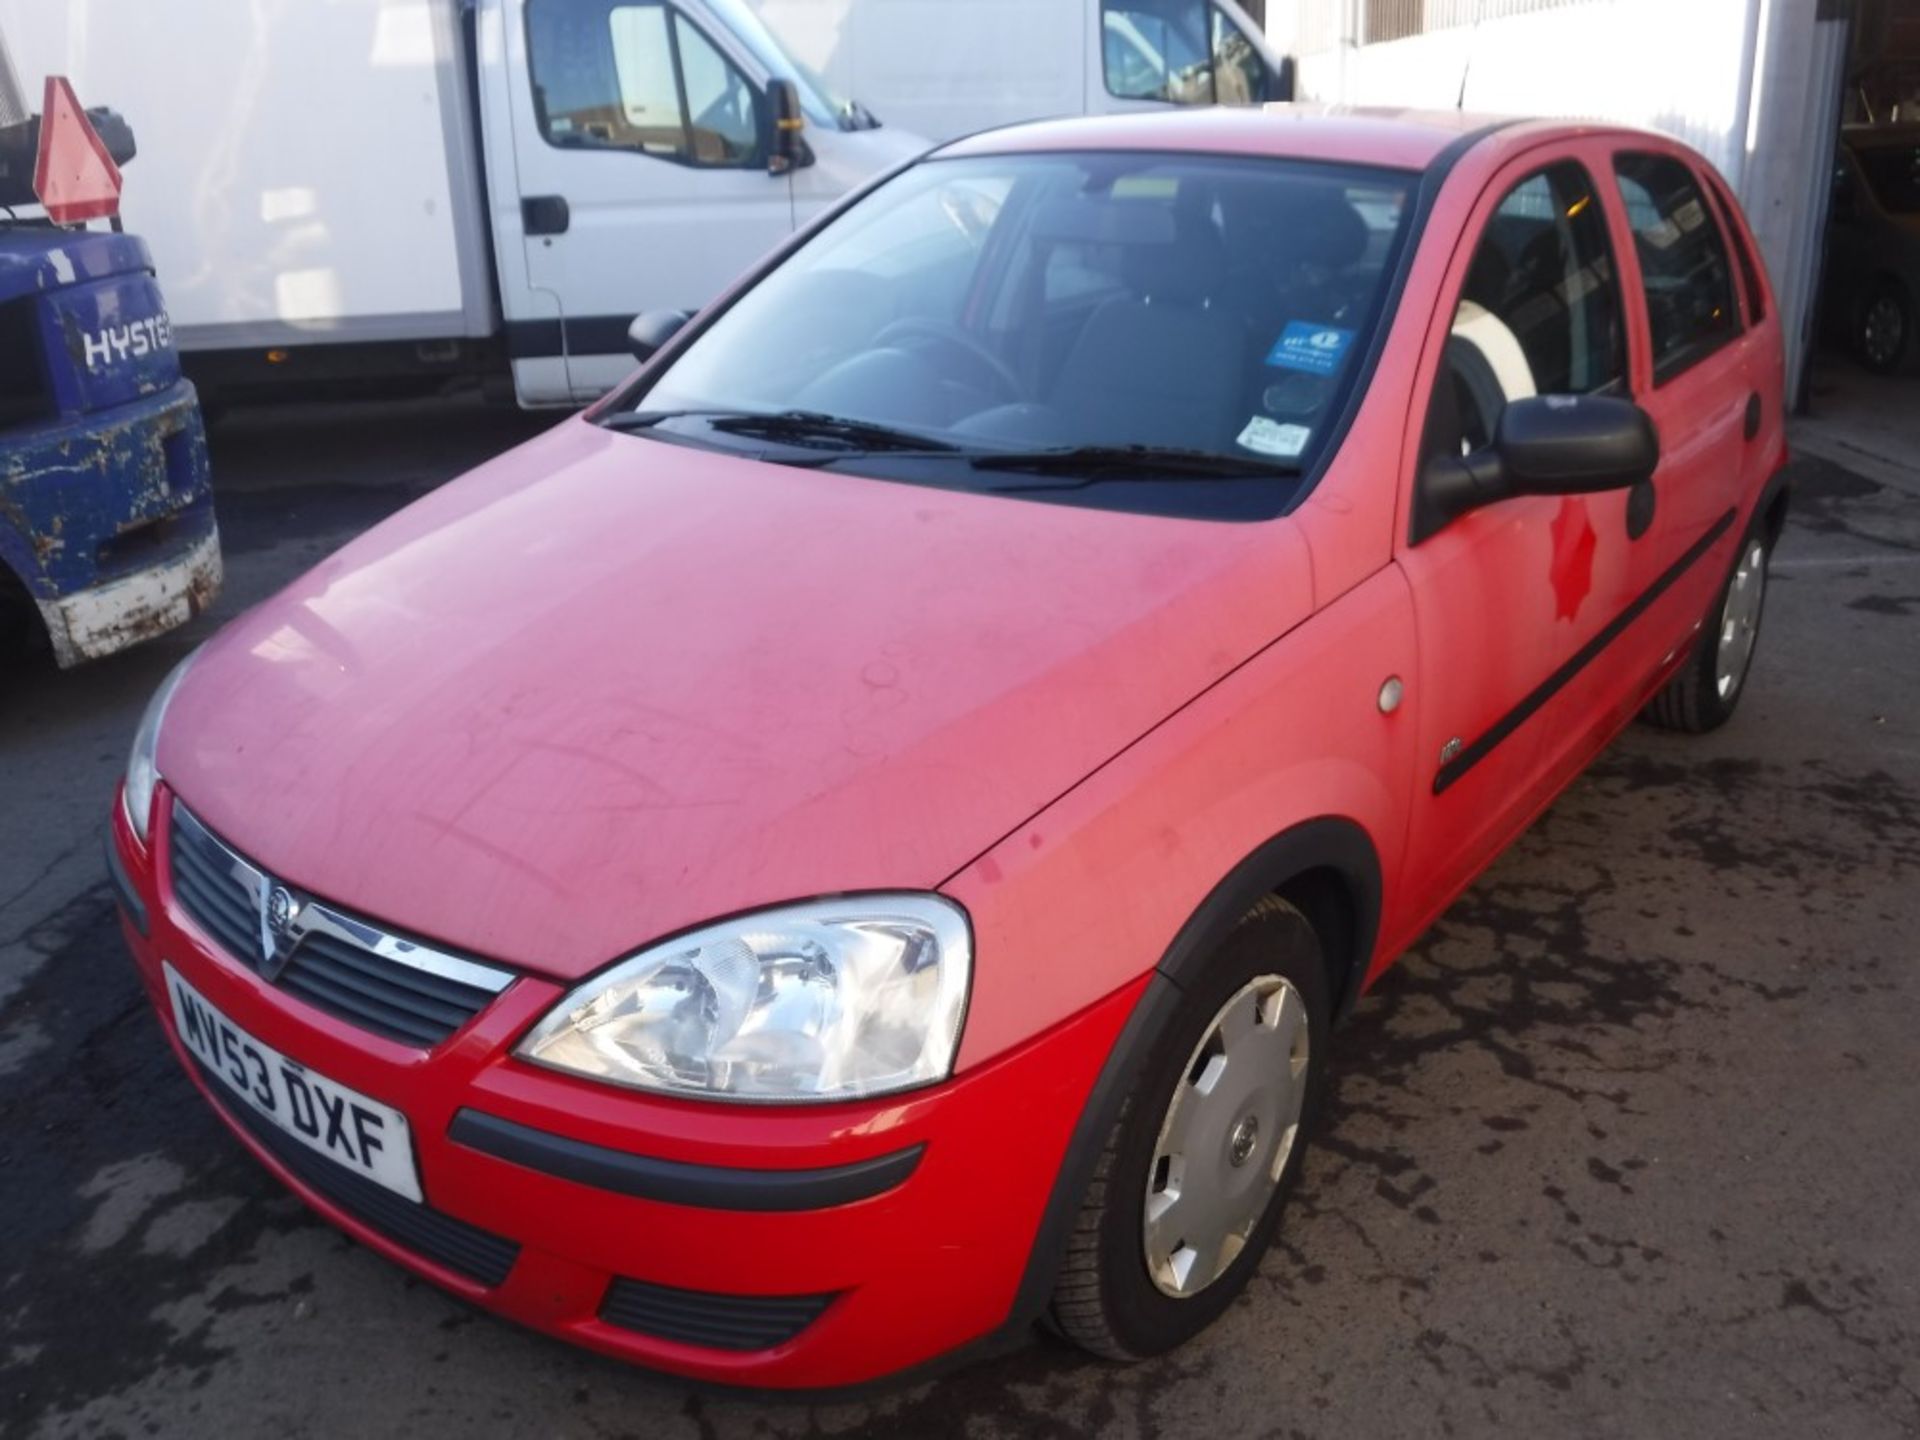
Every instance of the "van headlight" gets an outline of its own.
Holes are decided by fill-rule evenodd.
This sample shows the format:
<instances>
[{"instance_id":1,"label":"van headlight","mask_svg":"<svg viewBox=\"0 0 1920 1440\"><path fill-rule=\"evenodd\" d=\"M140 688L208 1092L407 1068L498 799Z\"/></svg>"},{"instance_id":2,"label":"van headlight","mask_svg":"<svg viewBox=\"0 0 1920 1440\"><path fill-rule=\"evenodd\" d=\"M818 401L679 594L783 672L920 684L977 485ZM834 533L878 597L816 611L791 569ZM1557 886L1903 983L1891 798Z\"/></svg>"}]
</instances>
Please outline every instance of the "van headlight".
<instances>
[{"instance_id":1,"label":"van headlight","mask_svg":"<svg viewBox=\"0 0 1920 1440\"><path fill-rule=\"evenodd\" d=\"M681 1095L750 1102L822 1102L877 1095L943 1080L951 1071L970 982L971 940L967 917L955 904L930 894L879 894L805 903L747 915L652 946L575 989L526 1036L514 1053L535 1063L614 1084Z\"/></svg>"},{"instance_id":2,"label":"van headlight","mask_svg":"<svg viewBox=\"0 0 1920 1440\"><path fill-rule=\"evenodd\" d=\"M153 796L159 780L155 759L158 734L168 705L198 652L197 648L168 673L150 699L134 736L124 778L123 794L127 820L143 845L147 843Z\"/></svg>"}]
</instances>

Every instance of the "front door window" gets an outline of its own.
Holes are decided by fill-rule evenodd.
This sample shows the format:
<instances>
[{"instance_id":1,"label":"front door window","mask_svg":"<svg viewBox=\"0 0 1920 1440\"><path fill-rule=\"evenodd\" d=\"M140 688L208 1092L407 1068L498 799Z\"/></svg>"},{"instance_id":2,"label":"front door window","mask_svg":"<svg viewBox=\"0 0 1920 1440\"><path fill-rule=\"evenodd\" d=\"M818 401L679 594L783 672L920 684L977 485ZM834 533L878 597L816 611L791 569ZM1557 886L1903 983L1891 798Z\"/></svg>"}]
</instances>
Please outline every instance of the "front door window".
<instances>
[{"instance_id":1,"label":"front door window","mask_svg":"<svg viewBox=\"0 0 1920 1440\"><path fill-rule=\"evenodd\" d=\"M1107 90L1116 98L1186 105L1252 105L1264 102L1268 86L1266 67L1252 41L1226 13L1202 0L1102 0L1103 65Z\"/></svg>"},{"instance_id":2,"label":"front door window","mask_svg":"<svg viewBox=\"0 0 1920 1440\"><path fill-rule=\"evenodd\" d=\"M722 168L751 167L762 163L758 92L699 28L671 6L588 0L536 0L527 11L530 70L540 131L549 144L560 148L627 150L685 165Z\"/></svg>"}]
</instances>

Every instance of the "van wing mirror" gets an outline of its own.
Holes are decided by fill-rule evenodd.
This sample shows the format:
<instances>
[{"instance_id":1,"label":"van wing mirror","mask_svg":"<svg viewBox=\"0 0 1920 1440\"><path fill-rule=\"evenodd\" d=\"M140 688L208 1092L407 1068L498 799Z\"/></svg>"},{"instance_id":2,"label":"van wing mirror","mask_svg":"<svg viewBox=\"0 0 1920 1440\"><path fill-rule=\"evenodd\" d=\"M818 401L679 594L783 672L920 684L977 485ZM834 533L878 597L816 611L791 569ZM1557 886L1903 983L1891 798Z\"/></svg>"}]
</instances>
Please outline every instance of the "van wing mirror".
<instances>
[{"instance_id":1,"label":"van wing mirror","mask_svg":"<svg viewBox=\"0 0 1920 1440\"><path fill-rule=\"evenodd\" d=\"M1631 400L1603 395L1546 395L1513 400L1503 407L1493 445L1467 456L1434 456L1421 469L1412 536L1415 544L1465 512L1515 496L1588 494L1626 488L1651 480L1659 460L1659 438L1649 415Z\"/></svg>"},{"instance_id":2,"label":"van wing mirror","mask_svg":"<svg viewBox=\"0 0 1920 1440\"><path fill-rule=\"evenodd\" d=\"M1266 79L1266 93L1262 98L1268 102L1291 102L1295 97L1295 63L1292 56L1281 56L1276 65L1268 68Z\"/></svg>"},{"instance_id":3,"label":"van wing mirror","mask_svg":"<svg viewBox=\"0 0 1920 1440\"><path fill-rule=\"evenodd\" d=\"M768 148L768 172L777 176L815 163L813 153L804 136L805 120L797 87L791 79L777 78L768 83L767 99L771 130Z\"/></svg>"},{"instance_id":4,"label":"van wing mirror","mask_svg":"<svg viewBox=\"0 0 1920 1440\"><path fill-rule=\"evenodd\" d=\"M642 363L647 362L677 334L691 318L691 313L683 310L649 310L636 317L629 326L628 342L631 353Z\"/></svg>"}]
</instances>

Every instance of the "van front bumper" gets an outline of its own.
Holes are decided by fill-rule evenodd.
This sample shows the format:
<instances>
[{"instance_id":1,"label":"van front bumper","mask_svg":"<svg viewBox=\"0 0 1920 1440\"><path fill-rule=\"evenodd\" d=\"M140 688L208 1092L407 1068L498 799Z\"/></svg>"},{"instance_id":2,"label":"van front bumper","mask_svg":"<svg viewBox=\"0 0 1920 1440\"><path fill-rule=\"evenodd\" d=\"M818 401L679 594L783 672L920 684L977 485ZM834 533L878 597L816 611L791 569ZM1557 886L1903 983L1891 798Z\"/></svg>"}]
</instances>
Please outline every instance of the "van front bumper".
<instances>
[{"instance_id":1,"label":"van front bumper","mask_svg":"<svg viewBox=\"0 0 1920 1440\"><path fill-rule=\"evenodd\" d=\"M0 564L12 568L37 606L57 663L63 668L108 655L184 623L211 604L223 578L205 435L194 386L181 379L164 390L109 408L17 427L0 436Z\"/></svg>"},{"instance_id":2,"label":"van front bumper","mask_svg":"<svg viewBox=\"0 0 1920 1440\"><path fill-rule=\"evenodd\" d=\"M37 603L58 666L65 668L103 657L184 624L210 606L223 581L223 565L217 528L209 504L189 531L182 534L171 555L106 583Z\"/></svg>"},{"instance_id":3,"label":"van front bumper","mask_svg":"<svg viewBox=\"0 0 1920 1440\"><path fill-rule=\"evenodd\" d=\"M892 1376L1020 1324L1015 1308L1061 1163L1096 1079L1140 991L1131 986L1008 1053L925 1090L860 1103L762 1108L667 1099L578 1080L514 1060L511 1047L566 991L561 983L525 974L446 1040L425 1050L372 1034L310 1006L218 947L177 904L169 877L170 826L157 817L148 847L140 845L117 803L108 850L128 941L169 1040L203 1094L259 1160L327 1219L402 1266L502 1316L603 1353L709 1382L780 1389L834 1389ZM406 1113L424 1202L414 1204L292 1141L259 1119L191 1055L174 1028L162 961L235 1024L300 1065ZM171 809L163 786L155 817Z\"/></svg>"}]
</instances>

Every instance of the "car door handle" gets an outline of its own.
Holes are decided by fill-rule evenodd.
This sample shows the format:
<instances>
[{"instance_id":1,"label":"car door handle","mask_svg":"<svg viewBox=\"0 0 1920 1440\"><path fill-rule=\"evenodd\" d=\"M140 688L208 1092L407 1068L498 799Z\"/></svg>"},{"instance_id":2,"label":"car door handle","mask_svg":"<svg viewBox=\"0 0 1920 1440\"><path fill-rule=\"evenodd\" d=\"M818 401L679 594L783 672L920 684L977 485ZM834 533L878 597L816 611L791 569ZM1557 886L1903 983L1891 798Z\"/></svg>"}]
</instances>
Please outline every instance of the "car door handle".
<instances>
[{"instance_id":1,"label":"car door handle","mask_svg":"<svg viewBox=\"0 0 1920 1440\"><path fill-rule=\"evenodd\" d=\"M566 199L559 195L523 196L522 203L523 231L527 236L564 234L568 229L570 224L570 208Z\"/></svg>"},{"instance_id":2,"label":"car door handle","mask_svg":"<svg viewBox=\"0 0 1920 1440\"><path fill-rule=\"evenodd\" d=\"M1744 419L1744 438L1749 441L1756 438L1760 430L1763 414L1762 401L1757 393L1751 393L1747 402Z\"/></svg>"}]
</instances>

